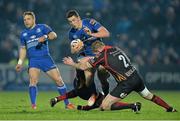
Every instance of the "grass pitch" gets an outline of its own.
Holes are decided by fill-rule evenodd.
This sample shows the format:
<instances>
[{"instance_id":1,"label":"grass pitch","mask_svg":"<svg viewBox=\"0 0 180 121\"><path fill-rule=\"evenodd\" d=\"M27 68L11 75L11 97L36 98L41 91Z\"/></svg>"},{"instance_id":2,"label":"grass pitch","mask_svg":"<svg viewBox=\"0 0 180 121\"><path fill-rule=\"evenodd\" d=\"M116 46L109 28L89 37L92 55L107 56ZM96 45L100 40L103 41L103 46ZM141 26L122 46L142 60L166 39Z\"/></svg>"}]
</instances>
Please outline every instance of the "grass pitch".
<instances>
[{"instance_id":1,"label":"grass pitch","mask_svg":"<svg viewBox=\"0 0 180 121\"><path fill-rule=\"evenodd\" d=\"M67 110L64 107L64 106L63 102L58 103L54 108L51 108L49 104L49 99L58 95L58 93L56 92L39 92L37 98L37 110L32 110L30 106L30 104L28 92L0 92L0 120L127 120L180 120L180 93L179 91L153 91L153 92L161 97L168 103L177 109L179 112L173 113L171 113L165 112L165 110L149 101L147 101L142 98L136 93L131 93L127 98L122 101L127 102L136 102L138 101L142 103L142 108L139 114L134 113L130 110L110 111L100 111L97 109L90 111ZM71 99L70 101L75 104L86 104L86 102L79 98L74 98L76 99Z\"/></svg>"}]
</instances>

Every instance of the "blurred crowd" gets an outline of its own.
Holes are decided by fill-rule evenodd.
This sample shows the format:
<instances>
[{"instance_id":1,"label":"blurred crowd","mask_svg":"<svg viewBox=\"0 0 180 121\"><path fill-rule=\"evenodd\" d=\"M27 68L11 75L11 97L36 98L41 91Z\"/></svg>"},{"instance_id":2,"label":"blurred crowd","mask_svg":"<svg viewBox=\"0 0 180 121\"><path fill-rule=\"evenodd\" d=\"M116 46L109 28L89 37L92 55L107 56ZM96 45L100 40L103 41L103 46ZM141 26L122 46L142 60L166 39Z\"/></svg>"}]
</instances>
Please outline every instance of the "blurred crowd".
<instances>
[{"instance_id":1,"label":"blurred crowd","mask_svg":"<svg viewBox=\"0 0 180 121\"><path fill-rule=\"evenodd\" d=\"M19 37L21 32L24 28L22 15L24 11L31 10L35 12L37 19L37 23L43 23L47 24L52 27L54 31L58 33L58 40L50 42L50 47L52 55L56 62L61 62L62 57L66 56L70 54L69 45L68 36L69 26L65 17L65 13L70 9L76 9L80 14L82 18L94 18L101 23L109 30L111 34L110 38L104 40L104 42L111 45L115 45L120 47L132 58L135 63L140 65L163 64L180 64L180 4L180 0L15 0L0 0L0 63L9 63L14 60L18 59L18 51L20 43Z\"/></svg>"}]
</instances>

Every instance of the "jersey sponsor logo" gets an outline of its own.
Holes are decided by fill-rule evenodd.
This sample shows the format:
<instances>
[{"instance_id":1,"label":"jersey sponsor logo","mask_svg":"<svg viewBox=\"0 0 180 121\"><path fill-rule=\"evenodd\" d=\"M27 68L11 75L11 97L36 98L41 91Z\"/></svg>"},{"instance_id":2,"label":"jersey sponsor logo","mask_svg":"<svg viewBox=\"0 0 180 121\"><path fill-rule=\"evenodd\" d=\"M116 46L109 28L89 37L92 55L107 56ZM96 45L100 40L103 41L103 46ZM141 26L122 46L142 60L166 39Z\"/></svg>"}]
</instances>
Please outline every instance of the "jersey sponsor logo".
<instances>
[{"instance_id":1,"label":"jersey sponsor logo","mask_svg":"<svg viewBox=\"0 0 180 121\"><path fill-rule=\"evenodd\" d=\"M41 32L41 30L42 29L38 28L36 30L37 33Z\"/></svg>"},{"instance_id":2,"label":"jersey sponsor logo","mask_svg":"<svg viewBox=\"0 0 180 121\"><path fill-rule=\"evenodd\" d=\"M121 97L122 99L126 97L127 95L127 93L121 93L120 95L120 99Z\"/></svg>"},{"instance_id":3,"label":"jersey sponsor logo","mask_svg":"<svg viewBox=\"0 0 180 121\"><path fill-rule=\"evenodd\" d=\"M26 35L27 37L27 33L23 33L24 38Z\"/></svg>"},{"instance_id":4,"label":"jersey sponsor logo","mask_svg":"<svg viewBox=\"0 0 180 121\"><path fill-rule=\"evenodd\" d=\"M33 39L36 38L36 35L33 35L29 38Z\"/></svg>"},{"instance_id":5,"label":"jersey sponsor logo","mask_svg":"<svg viewBox=\"0 0 180 121\"><path fill-rule=\"evenodd\" d=\"M28 43L32 43L30 42L38 41L39 38L34 38L36 39L31 39L26 42Z\"/></svg>"}]
</instances>

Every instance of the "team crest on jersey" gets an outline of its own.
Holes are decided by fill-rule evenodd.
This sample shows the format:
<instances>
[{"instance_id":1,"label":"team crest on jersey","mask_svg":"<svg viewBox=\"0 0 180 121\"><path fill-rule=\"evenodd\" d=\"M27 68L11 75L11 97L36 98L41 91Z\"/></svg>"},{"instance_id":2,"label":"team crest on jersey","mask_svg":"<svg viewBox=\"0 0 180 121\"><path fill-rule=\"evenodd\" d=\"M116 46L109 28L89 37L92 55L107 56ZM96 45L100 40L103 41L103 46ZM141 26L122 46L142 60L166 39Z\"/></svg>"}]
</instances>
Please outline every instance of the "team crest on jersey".
<instances>
[{"instance_id":1,"label":"team crest on jersey","mask_svg":"<svg viewBox=\"0 0 180 121\"><path fill-rule=\"evenodd\" d=\"M41 30L42 29L38 28L36 30L37 33L41 32Z\"/></svg>"},{"instance_id":2,"label":"team crest on jersey","mask_svg":"<svg viewBox=\"0 0 180 121\"><path fill-rule=\"evenodd\" d=\"M73 35L73 38L76 39L79 37L77 35Z\"/></svg>"},{"instance_id":3,"label":"team crest on jersey","mask_svg":"<svg viewBox=\"0 0 180 121\"><path fill-rule=\"evenodd\" d=\"M120 96L121 99L125 98L127 95L127 93L121 93Z\"/></svg>"},{"instance_id":4,"label":"team crest on jersey","mask_svg":"<svg viewBox=\"0 0 180 121\"><path fill-rule=\"evenodd\" d=\"M92 19L90 20L90 24L95 25L96 24L96 20Z\"/></svg>"},{"instance_id":5,"label":"team crest on jersey","mask_svg":"<svg viewBox=\"0 0 180 121\"><path fill-rule=\"evenodd\" d=\"M36 38L36 35L33 35L29 38L33 39Z\"/></svg>"},{"instance_id":6,"label":"team crest on jersey","mask_svg":"<svg viewBox=\"0 0 180 121\"><path fill-rule=\"evenodd\" d=\"M23 36L27 36L27 33L23 33Z\"/></svg>"}]
</instances>

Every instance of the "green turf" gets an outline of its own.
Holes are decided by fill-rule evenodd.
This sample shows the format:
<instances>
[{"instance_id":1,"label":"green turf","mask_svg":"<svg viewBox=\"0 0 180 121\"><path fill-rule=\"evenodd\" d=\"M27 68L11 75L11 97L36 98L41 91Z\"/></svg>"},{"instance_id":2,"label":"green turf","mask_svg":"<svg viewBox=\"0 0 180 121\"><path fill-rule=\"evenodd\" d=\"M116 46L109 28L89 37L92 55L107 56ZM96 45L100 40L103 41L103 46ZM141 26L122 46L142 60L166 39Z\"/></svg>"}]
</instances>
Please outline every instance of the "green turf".
<instances>
[{"instance_id":1,"label":"green turf","mask_svg":"<svg viewBox=\"0 0 180 121\"><path fill-rule=\"evenodd\" d=\"M62 102L58 104L53 108L50 107L49 103L49 99L52 97L56 96L58 94L55 92L39 92L37 100L37 106L38 106L37 110L32 110L30 106L29 101L28 92L0 92L0 119L3 120L8 119L15 120L13 119L19 120L17 119L26 120L34 120L34 119L38 120L42 119L51 120L58 120L62 119L67 120L80 120L78 119L87 120L112 120L110 119L118 120L122 119L137 120L141 119L152 120L176 120L180 119L180 113L178 112L174 113L168 113L164 111L164 109L156 105L149 101L147 101L140 97L138 94L134 93L130 94L126 99L122 100L126 102L132 102L139 101L143 104L142 109L139 114L136 114L130 110L116 111L99 111L98 109L90 111L86 111L68 110L64 109L64 106ZM164 99L170 104L174 106L179 111L180 111L180 92L162 91L160 92L154 91L152 92L160 96ZM75 104L86 104L86 102L78 98L74 99L69 100Z\"/></svg>"}]
</instances>

